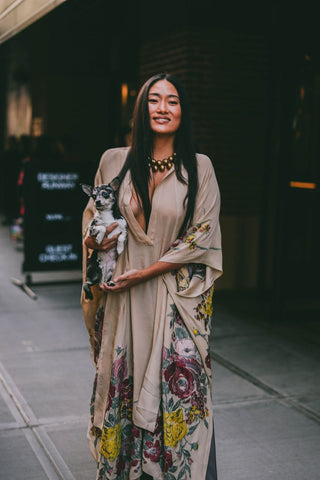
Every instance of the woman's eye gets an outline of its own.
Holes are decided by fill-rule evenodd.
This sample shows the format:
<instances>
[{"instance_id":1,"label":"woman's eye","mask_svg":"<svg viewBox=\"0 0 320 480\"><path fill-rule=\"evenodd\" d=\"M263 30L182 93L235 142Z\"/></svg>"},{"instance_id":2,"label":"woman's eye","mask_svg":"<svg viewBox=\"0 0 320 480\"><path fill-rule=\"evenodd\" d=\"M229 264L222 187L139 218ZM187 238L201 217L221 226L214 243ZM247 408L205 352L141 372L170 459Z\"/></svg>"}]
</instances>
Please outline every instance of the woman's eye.
<instances>
[{"instance_id":1,"label":"woman's eye","mask_svg":"<svg viewBox=\"0 0 320 480\"><path fill-rule=\"evenodd\" d=\"M170 101L169 104L172 105L176 105L179 103L176 101Z\"/></svg>"},{"instance_id":2,"label":"woman's eye","mask_svg":"<svg viewBox=\"0 0 320 480\"><path fill-rule=\"evenodd\" d=\"M149 103L155 103L158 101L155 99L149 99Z\"/></svg>"}]
</instances>

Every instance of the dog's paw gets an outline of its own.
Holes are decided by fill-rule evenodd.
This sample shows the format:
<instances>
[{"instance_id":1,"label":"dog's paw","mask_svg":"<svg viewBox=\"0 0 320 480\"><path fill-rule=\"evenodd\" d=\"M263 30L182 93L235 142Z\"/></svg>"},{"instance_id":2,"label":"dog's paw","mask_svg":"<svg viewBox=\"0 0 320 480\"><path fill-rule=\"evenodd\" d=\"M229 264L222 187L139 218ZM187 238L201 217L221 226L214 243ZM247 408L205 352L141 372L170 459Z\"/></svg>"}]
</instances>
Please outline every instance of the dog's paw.
<instances>
[{"instance_id":1,"label":"dog's paw","mask_svg":"<svg viewBox=\"0 0 320 480\"><path fill-rule=\"evenodd\" d=\"M123 252L125 243L127 237L125 233L121 233L118 238L117 247L117 254L119 255Z\"/></svg>"},{"instance_id":2,"label":"dog's paw","mask_svg":"<svg viewBox=\"0 0 320 480\"><path fill-rule=\"evenodd\" d=\"M104 237L104 233L103 232L99 232L96 236L96 243L100 245Z\"/></svg>"},{"instance_id":3,"label":"dog's paw","mask_svg":"<svg viewBox=\"0 0 320 480\"><path fill-rule=\"evenodd\" d=\"M118 240L117 247L117 254L118 256L123 252L124 248L124 244L123 242L119 242Z\"/></svg>"}]
</instances>

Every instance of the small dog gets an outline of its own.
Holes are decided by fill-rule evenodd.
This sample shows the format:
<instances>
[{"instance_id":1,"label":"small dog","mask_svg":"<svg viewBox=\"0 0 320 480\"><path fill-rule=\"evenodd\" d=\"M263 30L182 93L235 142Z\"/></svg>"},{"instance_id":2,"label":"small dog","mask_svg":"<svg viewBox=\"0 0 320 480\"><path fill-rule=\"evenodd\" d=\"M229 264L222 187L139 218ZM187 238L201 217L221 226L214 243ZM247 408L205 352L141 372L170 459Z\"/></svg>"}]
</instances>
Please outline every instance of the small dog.
<instances>
[{"instance_id":1,"label":"small dog","mask_svg":"<svg viewBox=\"0 0 320 480\"><path fill-rule=\"evenodd\" d=\"M115 285L110 281L114 271L117 259L124 249L124 245L127 238L127 225L126 220L122 217L117 204L117 194L120 184L119 178L115 177L109 184L105 184L92 187L88 185L82 184L82 188L85 193L94 200L96 211L89 228L89 234L95 237L97 243L100 244L105 236L106 228L116 221L119 225L111 232L110 237L120 233L116 247L107 252L101 251L94 251L89 260L87 268L87 278L83 286L86 298L92 300L93 296L90 287L96 284L109 283L109 285Z\"/></svg>"}]
</instances>

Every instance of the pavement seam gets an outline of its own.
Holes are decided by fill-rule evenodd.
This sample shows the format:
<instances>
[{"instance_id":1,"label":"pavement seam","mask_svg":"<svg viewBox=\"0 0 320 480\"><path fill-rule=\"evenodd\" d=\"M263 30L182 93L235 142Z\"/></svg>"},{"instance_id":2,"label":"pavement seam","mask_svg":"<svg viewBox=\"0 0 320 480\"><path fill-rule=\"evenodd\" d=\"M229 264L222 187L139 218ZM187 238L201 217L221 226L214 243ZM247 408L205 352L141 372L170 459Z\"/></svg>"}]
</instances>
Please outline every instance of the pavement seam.
<instances>
[{"instance_id":1,"label":"pavement seam","mask_svg":"<svg viewBox=\"0 0 320 480\"><path fill-rule=\"evenodd\" d=\"M18 430L22 429L27 428L24 424L24 426L19 425L17 422L7 422L5 423L0 423L0 432L14 430Z\"/></svg>"},{"instance_id":2,"label":"pavement seam","mask_svg":"<svg viewBox=\"0 0 320 480\"><path fill-rule=\"evenodd\" d=\"M16 427L21 428L26 426L25 422L21 416L19 411L16 406L5 385L5 381L1 373L0 376L0 394L2 397L12 416L15 421L16 422L8 422L5 424L1 424L0 427L1 430L1 425L16 425Z\"/></svg>"},{"instance_id":3,"label":"pavement seam","mask_svg":"<svg viewBox=\"0 0 320 480\"><path fill-rule=\"evenodd\" d=\"M87 424L88 422L89 414L84 414L86 415L76 416L70 415L66 416L54 417L47 417L39 418L38 421L38 425L36 426L41 426L52 427L66 425L80 425Z\"/></svg>"},{"instance_id":4,"label":"pavement seam","mask_svg":"<svg viewBox=\"0 0 320 480\"><path fill-rule=\"evenodd\" d=\"M27 426L31 427L31 425L37 423L37 419L27 402L19 390L11 377L1 362L0 363L0 376L2 383L8 394L22 418Z\"/></svg>"},{"instance_id":5,"label":"pavement seam","mask_svg":"<svg viewBox=\"0 0 320 480\"><path fill-rule=\"evenodd\" d=\"M5 402L13 416L19 425L19 430L23 432L36 457L43 468L49 480L75 480L74 476L64 461L57 449L44 429L44 426L38 426L39 422L35 415L21 393L13 380L0 361L0 379L1 393Z\"/></svg>"},{"instance_id":6,"label":"pavement seam","mask_svg":"<svg viewBox=\"0 0 320 480\"><path fill-rule=\"evenodd\" d=\"M31 353L32 354L46 355L47 354L57 354L55 353L61 354L71 352L80 352L87 351L88 353L88 358L90 358L90 350L88 346L72 347L59 348L51 349L50 348L46 349L39 349L42 348L35 345L31 345L33 346L27 346L28 350L20 351L18 353L20 357L29 357ZM6 355L6 360L14 358L16 358L17 354L15 351L14 353Z\"/></svg>"},{"instance_id":7,"label":"pavement seam","mask_svg":"<svg viewBox=\"0 0 320 480\"><path fill-rule=\"evenodd\" d=\"M88 415L85 415L77 417L69 416L40 418L36 424L26 425L26 423L21 419L21 415L18 413L19 420L10 422L4 422L0 423L0 431L19 429L31 428L40 427L52 428L64 426L82 426L88 422ZM2 388L0 383L0 393L4 399L4 397L2 394ZM5 400L5 402L8 407L8 404ZM12 401L9 402L12 403Z\"/></svg>"},{"instance_id":8,"label":"pavement seam","mask_svg":"<svg viewBox=\"0 0 320 480\"><path fill-rule=\"evenodd\" d=\"M320 423L320 414L296 400L270 386L245 370L239 367L230 361L226 359L220 355L212 351L211 355L212 359L229 370L270 395L270 396L284 404L293 408L317 423Z\"/></svg>"},{"instance_id":9,"label":"pavement seam","mask_svg":"<svg viewBox=\"0 0 320 480\"><path fill-rule=\"evenodd\" d=\"M57 472L62 480L76 480L71 471L67 465L53 442L45 430L43 426L31 428L39 443L55 468Z\"/></svg>"},{"instance_id":10,"label":"pavement seam","mask_svg":"<svg viewBox=\"0 0 320 480\"><path fill-rule=\"evenodd\" d=\"M36 457L44 470L49 480L65 480L59 475L58 475L56 467L52 461L48 456L42 446L39 442L34 433L33 429L27 428L23 432Z\"/></svg>"},{"instance_id":11,"label":"pavement seam","mask_svg":"<svg viewBox=\"0 0 320 480\"><path fill-rule=\"evenodd\" d=\"M226 401L214 402L214 410L228 408L237 408L240 406L246 406L273 402L273 401L278 399L267 397L262 398L242 399L238 399L234 401Z\"/></svg>"}]
</instances>

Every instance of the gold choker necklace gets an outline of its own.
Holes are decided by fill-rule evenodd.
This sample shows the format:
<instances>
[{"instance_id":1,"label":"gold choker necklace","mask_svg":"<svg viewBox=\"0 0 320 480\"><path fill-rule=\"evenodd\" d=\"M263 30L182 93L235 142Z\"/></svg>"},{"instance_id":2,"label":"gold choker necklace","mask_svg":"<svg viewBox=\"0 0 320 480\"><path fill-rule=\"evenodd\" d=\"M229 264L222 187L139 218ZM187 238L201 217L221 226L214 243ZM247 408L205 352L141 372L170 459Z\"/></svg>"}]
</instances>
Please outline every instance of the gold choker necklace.
<instances>
[{"instance_id":1,"label":"gold choker necklace","mask_svg":"<svg viewBox=\"0 0 320 480\"><path fill-rule=\"evenodd\" d=\"M149 156L148 160L148 164L149 168L152 168L152 171L155 172L159 171L162 172L166 169L170 170L175 160L176 154L177 153L173 153L173 155L169 156L169 157L162 160L158 160L152 159Z\"/></svg>"}]
</instances>

